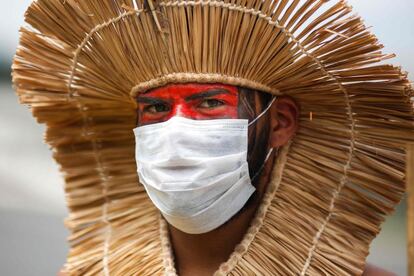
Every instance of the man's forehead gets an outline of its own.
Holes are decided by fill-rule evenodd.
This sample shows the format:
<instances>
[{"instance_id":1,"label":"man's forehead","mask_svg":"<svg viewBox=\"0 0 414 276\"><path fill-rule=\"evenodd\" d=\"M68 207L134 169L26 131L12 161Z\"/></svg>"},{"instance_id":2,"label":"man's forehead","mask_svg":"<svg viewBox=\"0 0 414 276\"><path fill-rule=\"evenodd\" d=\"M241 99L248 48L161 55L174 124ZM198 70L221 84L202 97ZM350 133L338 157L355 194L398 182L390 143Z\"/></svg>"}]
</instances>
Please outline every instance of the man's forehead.
<instances>
[{"instance_id":1,"label":"man's forehead","mask_svg":"<svg viewBox=\"0 0 414 276\"><path fill-rule=\"evenodd\" d=\"M238 88L235 86L217 83L213 84L191 83L184 84L171 84L151 90L141 96L162 97L169 97L171 96L186 97L190 96L194 94L203 93L208 93L212 94L212 96L216 93L232 95L237 96L238 94Z\"/></svg>"}]
</instances>

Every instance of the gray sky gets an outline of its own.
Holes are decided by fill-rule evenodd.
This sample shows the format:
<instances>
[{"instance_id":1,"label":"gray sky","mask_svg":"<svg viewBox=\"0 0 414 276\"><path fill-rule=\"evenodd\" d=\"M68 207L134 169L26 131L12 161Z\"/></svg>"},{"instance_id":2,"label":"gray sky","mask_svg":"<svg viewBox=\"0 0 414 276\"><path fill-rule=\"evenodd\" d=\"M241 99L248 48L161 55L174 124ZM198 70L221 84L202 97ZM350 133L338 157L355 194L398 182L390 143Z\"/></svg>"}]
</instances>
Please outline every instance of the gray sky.
<instances>
[{"instance_id":1,"label":"gray sky","mask_svg":"<svg viewBox=\"0 0 414 276\"><path fill-rule=\"evenodd\" d=\"M414 18L413 14L414 8L414 0L350 0L348 1L365 20L368 26L373 26L373 31L379 38L382 43L386 46L385 51L389 53L397 53L398 57L392 63L403 66L404 70L412 72L411 76L413 79L414 69L414 54L412 50L414 43ZM33 1L27 0L0 0L0 35L1 39L0 46L0 65L10 64L18 39L18 27L23 24L23 16L27 6Z\"/></svg>"},{"instance_id":2,"label":"gray sky","mask_svg":"<svg viewBox=\"0 0 414 276\"><path fill-rule=\"evenodd\" d=\"M13 55L18 42L18 31L19 27L24 23L24 13L26 9L32 1L28 0L0 0L0 35L1 39L0 46L0 65L10 64Z\"/></svg>"}]
</instances>

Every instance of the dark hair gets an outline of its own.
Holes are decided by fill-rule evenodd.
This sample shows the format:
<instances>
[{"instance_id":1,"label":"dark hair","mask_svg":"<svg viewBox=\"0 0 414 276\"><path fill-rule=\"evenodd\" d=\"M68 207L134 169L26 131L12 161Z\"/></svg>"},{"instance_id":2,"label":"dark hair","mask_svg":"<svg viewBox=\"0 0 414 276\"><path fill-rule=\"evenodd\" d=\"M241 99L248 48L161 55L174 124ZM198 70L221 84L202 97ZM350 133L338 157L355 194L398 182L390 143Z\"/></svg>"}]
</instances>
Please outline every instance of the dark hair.
<instances>
[{"instance_id":1,"label":"dark hair","mask_svg":"<svg viewBox=\"0 0 414 276\"><path fill-rule=\"evenodd\" d=\"M269 133L270 133L270 126L269 122L270 118L270 112L262 116L259 120L249 127L248 152L249 173L252 178L258 173L264 162L267 154ZM251 89L239 87L239 118L248 119L250 123L259 115L263 112L270 103L272 99L272 95L259 91Z\"/></svg>"}]
</instances>

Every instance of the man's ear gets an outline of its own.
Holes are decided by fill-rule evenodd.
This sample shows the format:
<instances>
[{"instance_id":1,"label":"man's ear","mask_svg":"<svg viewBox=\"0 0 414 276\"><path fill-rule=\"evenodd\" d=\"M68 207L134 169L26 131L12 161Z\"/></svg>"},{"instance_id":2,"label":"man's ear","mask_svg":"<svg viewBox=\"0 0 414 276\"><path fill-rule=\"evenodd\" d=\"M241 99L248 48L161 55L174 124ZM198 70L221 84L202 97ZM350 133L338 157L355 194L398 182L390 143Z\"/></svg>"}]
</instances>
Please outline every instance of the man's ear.
<instances>
[{"instance_id":1,"label":"man's ear","mask_svg":"<svg viewBox=\"0 0 414 276\"><path fill-rule=\"evenodd\" d=\"M273 148L282 146L287 144L294 136L297 131L299 126L299 122L300 108L292 98L285 96L277 98L270 111L271 116L270 119L270 129L269 146Z\"/></svg>"}]
</instances>

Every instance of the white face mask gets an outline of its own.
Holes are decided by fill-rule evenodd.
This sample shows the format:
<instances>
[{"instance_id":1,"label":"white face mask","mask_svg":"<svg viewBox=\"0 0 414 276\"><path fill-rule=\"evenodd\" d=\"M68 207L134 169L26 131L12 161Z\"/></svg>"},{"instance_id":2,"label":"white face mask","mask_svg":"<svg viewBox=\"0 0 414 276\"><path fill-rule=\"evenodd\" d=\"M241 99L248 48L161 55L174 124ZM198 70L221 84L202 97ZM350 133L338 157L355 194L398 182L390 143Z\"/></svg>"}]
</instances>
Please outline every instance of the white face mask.
<instances>
[{"instance_id":1,"label":"white face mask","mask_svg":"<svg viewBox=\"0 0 414 276\"><path fill-rule=\"evenodd\" d=\"M248 126L254 123L264 114L268 111L275 99L275 97L264 112L249 124L246 119L193 120L180 117L174 117L165 122L139 127L134 130L136 138L136 161L140 181L144 186L150 198L169 223L181 231L191 234L199 234L211 231L225 223L241 209L255 190L251 183L247 160L248 138Z\"/></svg>"}]
</instances>

